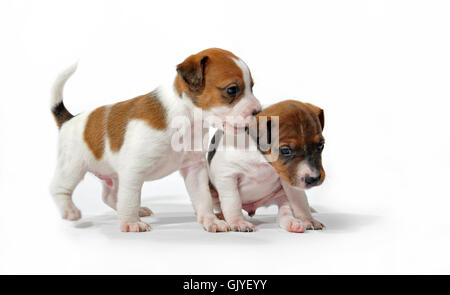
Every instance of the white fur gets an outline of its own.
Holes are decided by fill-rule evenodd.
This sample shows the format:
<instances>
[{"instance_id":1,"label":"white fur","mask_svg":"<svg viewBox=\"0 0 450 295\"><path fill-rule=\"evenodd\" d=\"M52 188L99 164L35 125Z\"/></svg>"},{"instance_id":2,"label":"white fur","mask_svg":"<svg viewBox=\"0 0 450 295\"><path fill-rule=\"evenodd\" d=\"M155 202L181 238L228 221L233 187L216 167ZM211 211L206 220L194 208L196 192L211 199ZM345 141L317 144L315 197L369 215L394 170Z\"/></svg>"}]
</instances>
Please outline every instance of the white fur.
<instances>
[{"instance_id":1,"label":"white fur","mask_svg":"<svg viewBox=\"0 0 450 295\"><path fill-rule=\"evenodd\" d=\"M64 218L74 220L81 218L81 213L72 201L72 192L88 171L104 179L103 200L111 207L117 210L122 231L146 231L151 228L148 224L140 221L140 216L148 215L152 212L148 208L140 207L141 190L144 182L161 178L179 170L184 178L187 190L192 200L198 219L208 231L227 231L228 225L214 215L212 199L209 191L207 167L205 157L205 151L174 151L171 146L171 139L177 129L171 128L162 131L154 129L142 120L131 120L127 125L123 144L119 152L113 152L105 135L105 149L101 159L97 160L92 153L83 139L83 135L87 119L91 112L85 112L64 123L60 129L57 166L51 186L51 193ZM176 92L172 82L157 89L159 99L166 111L166 119L169 124L179 117L187 118L184 130L191 131L195 119L194 113L200 111L185 94L181 98ZM59 76L55 85L53 93L53 106L62 100L63 87L65 82L76 69L72 67ZM248 109L241 108L233 111L235 115L246 113ZM249 97L253 102L253 109L261 107L254 97ZM185 137L190 137L194 132L188 132ZM112 182L112 186L105 185L108 180ZM202 129L201 139L207 130Z\"/></svg>"},{"instance_id":2,"label":"white fur","mask_svg":"<svg viewBox=\"0 0 450 295\"><path fill-rule=\"evenodd\" d=\"M225 219L231 226L242 223L245 219L242 213L243 204L253 203L275 193L275 197L260 205L268 205L276 203L279 208L279 223L281 227L293 232L302 232L306 229L310 228L321 229L323 225L312 217L310 209L305 192L301 189L293 186L281 179L274 169L260 152L256 150L256 143L250 138L249 142L250 146L245 149L237 149L233 144L229 144L230 140L225 140L227 144L223 144L223 139L227 136L226 132L218 144L218 148L209 166L209 176L211 181L214 185L218 192L221 210ZM245 226L253 230L253 225L247 225ZM235 225L235 229L240 229Z\"/></svg>"},{"instance_id":3,"label":"white fur","mask_svg":"<svg viewBox=\"0 0 450 295\"><path fill-rule=\"evenodd\" d=\"M77 62L69 67L59 74L53 85L53 87L51 93L51 107L53 107L59 104L63 99L63 89L66 82L76 70L78 65Z\"/></svg>"}]
</instances>

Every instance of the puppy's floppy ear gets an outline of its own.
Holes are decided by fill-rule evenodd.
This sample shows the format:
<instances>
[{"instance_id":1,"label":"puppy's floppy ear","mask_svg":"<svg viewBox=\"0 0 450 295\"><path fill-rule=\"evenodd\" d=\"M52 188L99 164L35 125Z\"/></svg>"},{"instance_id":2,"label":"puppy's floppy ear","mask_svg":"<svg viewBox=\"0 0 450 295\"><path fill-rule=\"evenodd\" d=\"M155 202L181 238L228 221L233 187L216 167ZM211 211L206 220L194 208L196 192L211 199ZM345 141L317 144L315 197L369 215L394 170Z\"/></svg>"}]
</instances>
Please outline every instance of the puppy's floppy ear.
<instances>
[{"instance_id":1,"label":"puppy's floppy ear","mask_svg":"<svg viewBox=\"0 0 450 295\"><path fill-rule=\"evenodd\" d=\"M201 89L204 85L204 73L206 64L208 60L208 56L191 55L180 64L177 67L177 72L183 79L187 84L192 91L197 91Z\"/></svg>"},{"instance_id":2,"label":"puppy's floppy ear","mask_svg":"<svg viewBox=\"0 0 450 295\"><path fill-rule=\"evenodd\" d=\"M324 113L323 109L320 108L316 106L309 103L306 103L307 106L315 113L318 118L321 125L321 128L323 132L324 126Z\"/></svg>"}]
</instances>

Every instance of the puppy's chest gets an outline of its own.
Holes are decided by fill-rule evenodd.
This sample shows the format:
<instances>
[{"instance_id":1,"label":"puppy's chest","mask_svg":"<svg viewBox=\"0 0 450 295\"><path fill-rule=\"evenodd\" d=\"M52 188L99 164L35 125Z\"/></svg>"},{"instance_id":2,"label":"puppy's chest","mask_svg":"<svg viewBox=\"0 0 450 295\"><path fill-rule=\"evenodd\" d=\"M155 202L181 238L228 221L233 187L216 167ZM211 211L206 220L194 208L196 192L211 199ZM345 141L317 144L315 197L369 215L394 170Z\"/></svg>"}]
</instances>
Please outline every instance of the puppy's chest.
<instances>
[{"instance_id":1,"label":"puppy's chest","mask_svg":"<svg viewBox=\"0 0 450 295\"><path fill-rule=\"evenodd\" d=\"M242 173L238 179L238 185L241 198L244 203L254 202L266 197L276 191L280 189L281 185L280 179L274 168L270 164L266 163L258 163L250 166L246 169L245 173Z\"/></svg>"}]
</instances>

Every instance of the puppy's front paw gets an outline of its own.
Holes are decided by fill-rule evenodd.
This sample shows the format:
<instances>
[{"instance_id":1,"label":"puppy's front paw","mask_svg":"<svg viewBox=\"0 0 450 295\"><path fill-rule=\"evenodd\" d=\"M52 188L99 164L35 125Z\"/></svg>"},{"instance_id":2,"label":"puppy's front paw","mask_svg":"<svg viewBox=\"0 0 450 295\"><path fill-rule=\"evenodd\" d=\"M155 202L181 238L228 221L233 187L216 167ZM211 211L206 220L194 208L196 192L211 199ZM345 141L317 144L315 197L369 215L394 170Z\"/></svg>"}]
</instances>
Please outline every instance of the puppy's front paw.
<instances>
[{"instance_id":1,"label":"puppy's front paw","mask_svg":"<svg viewBox=\"0 0 450 295\"><path fill-rule=\"evenodd\" d=\"M320 230L325 229L325 225L319 221L313 218L307 218L302 217L298 218L302 221L304 227L308 230Z\"/></svg>"},{"instance_id":2,"label":"puppy's front paw","mask_svg":"<svg viewBox=\"0 0 450 295\"><path fill-rule=\"evenodd\" d=\"M285 217L281 219L279 223L281 228L282 228L289 232L298 233L303 233L305 230L305 228L301 220L295 218L290 216L285 216Z\"/></svg>"},{"instance_id":3,"label":"puppy's front paw","mask_svg":"<svg viewBox=\"0 0 450 295\"><path fill-rule=\"evenodd\" d=\"M249 222L244 219L239 219L229 222L229 224L230 228L231 226L231 230L241 232L252 232L255 230L255 226L250 222Z\"/></svg>"},{"instance_id":4,"label":"puppy's front paw","mask_svg":"<svg viewBox=\"0 0 450 295\"><path fill-rule=\"evenodd\" d=\"M226 232L230 231L230 228L228 224L223 220L219 220L215 215L210 215L212 216L207 216L199 217L198 222L202 224L204 229L209 232Z\"/></svg>"},{"instance_id":5,"label":"puppy's front paw","mask_svg":"<svg viewBox=\"0 0 450 295\"><path fill-rule=\"evenodd\" d=\"M139 217L144 217L151 216L153 213L149 208L145 207L140 207L139 212Z\"/></svg>"},{"instance_id":6,"label":"puppy's front paw","mask_svg":"<svg viewBox=\"0 0 450 295\"><path fill-rule=\"evenodd\" d=\"M68 204L63 208L62 213L62 218L67 220L74 221L81 219L81 211L73 204Z\"/></svg>"},{"instance_id":7,"label":"puppy's front paw","mask_svg":"<svg viewBox=\"0 0 450 295\"><path fill-rule=\"evenodd\" d=\"M151 227L150 224L144 222L138 221L139 222L134 222L126 223L128 222L121 223L120 227L122 232L143 232L150 231Z\"/></svg>"}]
</instances>

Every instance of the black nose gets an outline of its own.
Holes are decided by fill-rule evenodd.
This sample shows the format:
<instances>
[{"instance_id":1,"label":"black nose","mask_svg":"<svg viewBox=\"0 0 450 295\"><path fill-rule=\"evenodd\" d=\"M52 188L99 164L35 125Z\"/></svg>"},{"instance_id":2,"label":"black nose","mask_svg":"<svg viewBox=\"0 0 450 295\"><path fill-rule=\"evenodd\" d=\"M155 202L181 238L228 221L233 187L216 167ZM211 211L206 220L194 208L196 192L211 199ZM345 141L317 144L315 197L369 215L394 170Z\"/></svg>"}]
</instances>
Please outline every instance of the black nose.
<instances>
[{"instance_id":1,"label":"black nose","mask_svg":"<svg viewBox=\"0 0 450 295\"><path fill-rule=\"evenodd\" d=\"M262 111L260 110L254 110L252 113L253 116L255 116Z\"/></svg>"},{"instance_id":2,"label":"black nose","mask_svg":"<svg viewBox=\"0 0 450 295\"><path fill-rule=\"evenodd\" d=\"M310 177L309 175L305 177L305 183L309 185L313 185L317 184L320 180L321 179L321 175L320 174L316 177Z\"/></svg>"}]
</instances>

